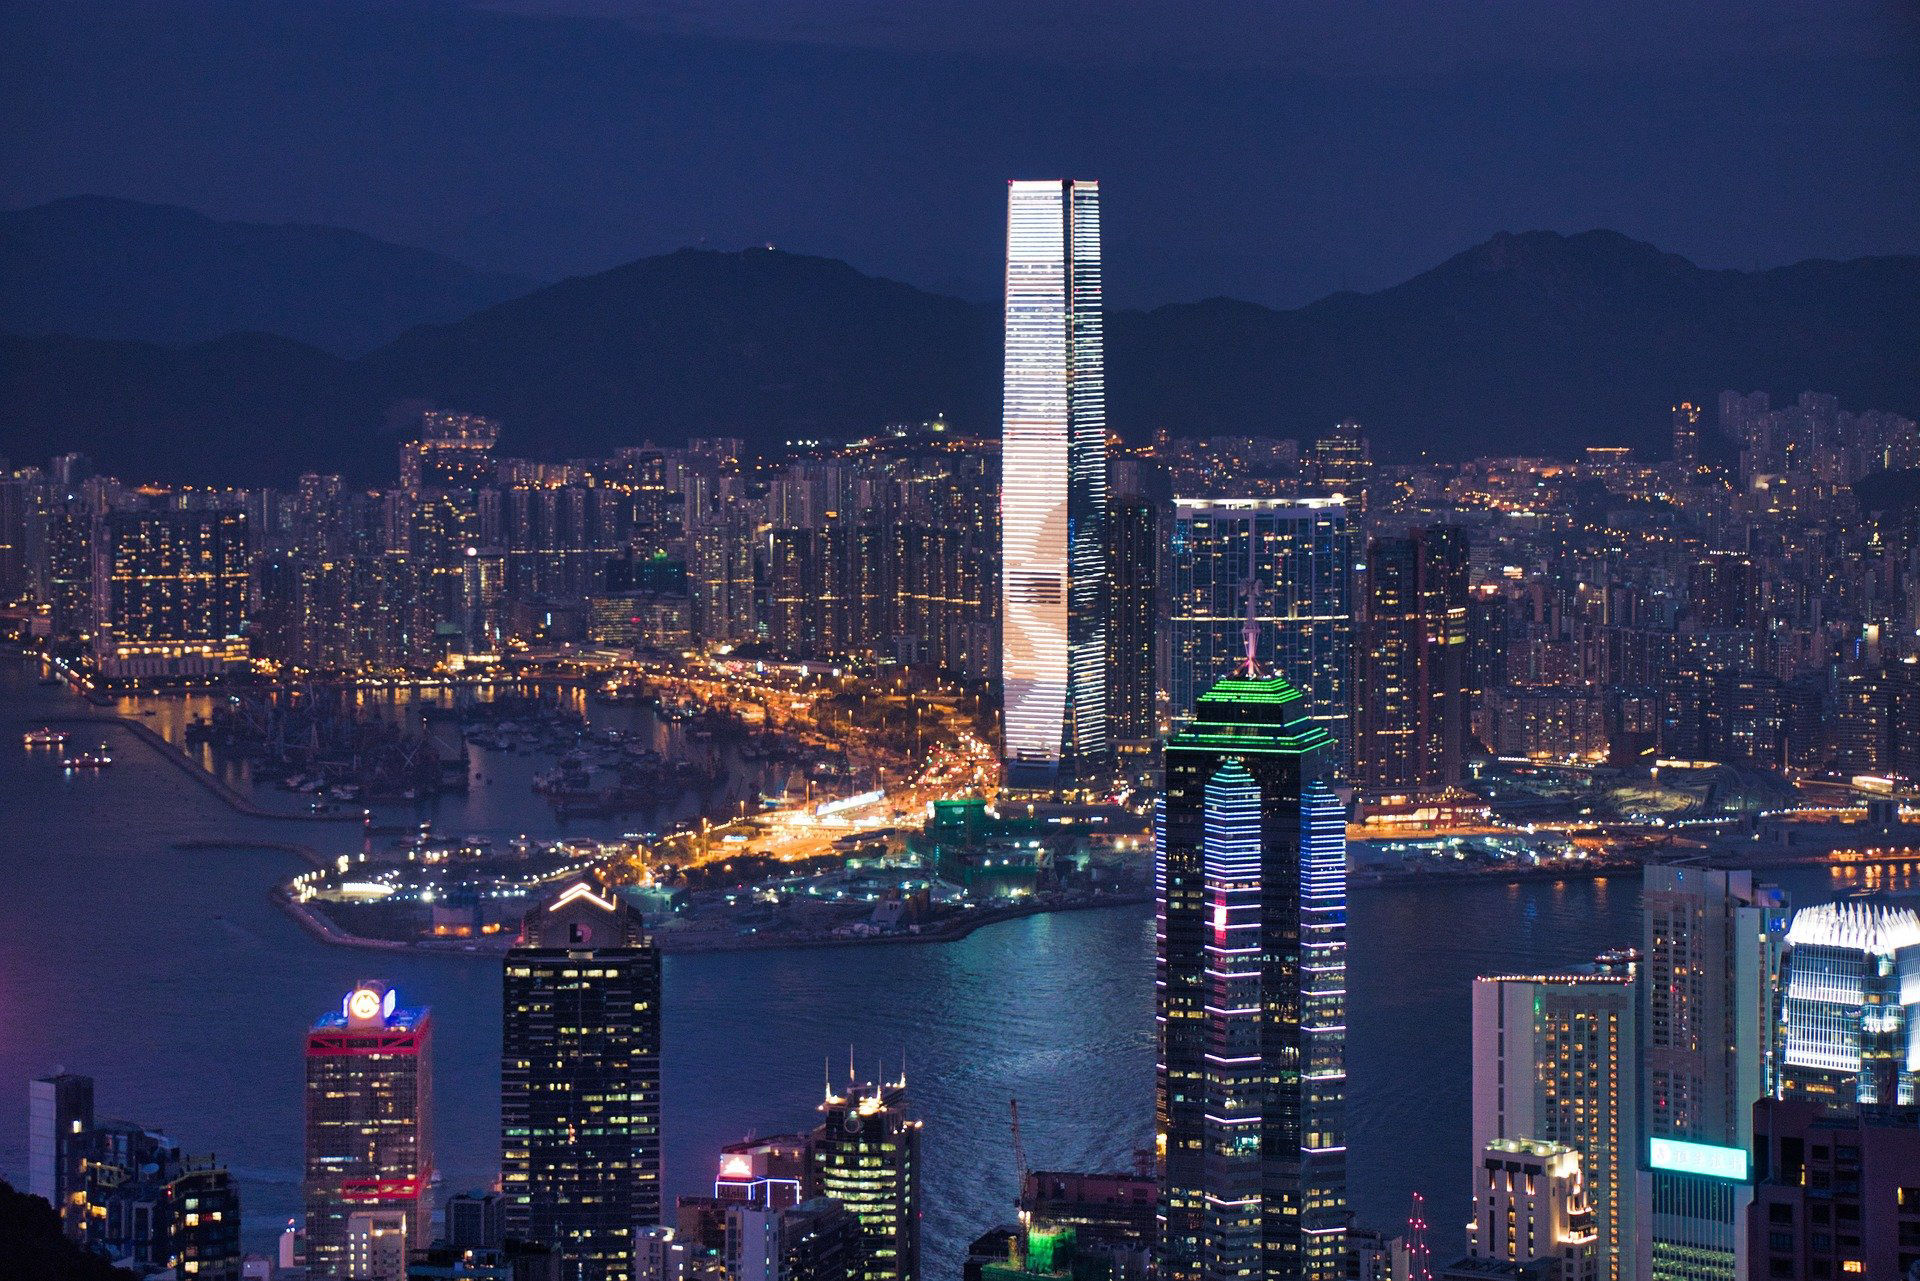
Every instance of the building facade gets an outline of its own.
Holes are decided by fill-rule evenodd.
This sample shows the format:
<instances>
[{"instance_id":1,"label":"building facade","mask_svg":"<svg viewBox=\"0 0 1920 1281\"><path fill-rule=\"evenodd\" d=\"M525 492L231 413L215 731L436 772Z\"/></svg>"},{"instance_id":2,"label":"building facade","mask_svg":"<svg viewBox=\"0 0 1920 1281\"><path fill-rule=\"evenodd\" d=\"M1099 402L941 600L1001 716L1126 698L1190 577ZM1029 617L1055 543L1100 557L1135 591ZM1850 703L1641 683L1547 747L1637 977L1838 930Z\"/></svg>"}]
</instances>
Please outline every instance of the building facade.
<instances>
[{"instance_id":1,"label":"building facade","mask_svg":"<svg viewBox=\"0 0 1920 1281\"><path fill-rule=\"evenodd\" d=\"M829 1088L821 1105L822 1120L809 1143L806 1190L809 1197L827 1197L842 1204L860 1223L860 1281L917 1281L920 1276L921 1122L908 1114L905 1077L896 1081L849 1085L839 1093Z\"/></svg>"},{"instance_id":2,"label":"building facade","mask_svg":"<svg viewBox=\"0 0 1920 1281\"><path fill-rule=\"evenodd\" d=\"M1171 717L1176 730L1194 717L1201 697L1243 660L1250 583L1254 598L1252 614L1258 625L1257 656L1263 670L1276 671L1307 698L1307 716L1332 738L1329 763L1335 781L1348 778L1352 757L1353 613L1351 604L1354 551L1346 503L1341 499L1179 498L1174 500L1168 587Z\"/></svg>"},{"instance_id":3,"label":"building facade","mask_svg":"<svg viewBox=\"0 0 1920 1281\"><path fill-rule=\"evenodd\" d=\"M340 1011L319 1018L306 1038L306 1204L308 1268L315 1281L400 1281L409 1251L429 1245L432 1208L431 1020L428 1010L401 1008L393 988L368 980L346 995Z\"/></svg>"},{"instance_id":4,"label":"building facade","mask_svg":"<svg viewBox=\"0 0 1920 1281\"><path fill-rule=\"evenodd\" d=\"M1156 972L1159 1031L1156 1116L1163 1171L1158 1215L1161 1275L1181 1281L1221 1281L1250 1277L1331 1281L1345 1270L1346 1169L1344 1032L1345 850L1343 808L1324 778L1331 737L1308 717L1305 697L1281 676L1224 678L1198 700L1191 722L1166 745L1166 793L1156 829Z\"/></svg>"},{"instance_id":5,"label":"building facade","mask_svg":"<svg viewBox=\"0 0 1920 1281\"><path fill-rule=\"evenodd\" d=\"M1368 549L1357 688L1357 737L1354 781L1370 797L1432 793L1458 786L1463 776L1469 731L1467 643L1468 570L1466 537L1459 528L1435 527L1373 541Z\"/></svg>"},{"instance_id":6,"label":"building facade","mask_svg":"<svg viewBox=\"0 0 1920 1281\"><path fill-rule=\"evenodd\" d=\"M1112 750L1106 695L1106 553L1107 477L1099 202L1097 182L1016 181L1009 185L1002 444L1002 730L1010 783L1043 788L1098 774L1107 768Z\"/></svg>"},{"instance_id":7,"label":"building facade","mask_svg":"<svg viewBox=\"0 0 1920 1281\"><path fill-rule=\"evenodd\" d=\"M1525 1264L1546 1262L1555 1281L1598 1281L1597 1235L1579 1154L1563 1144L1521 1139L1496 1139L1484 1151L1475 1196L1475 1216L1469 1228L1470 1257Z\"/></svg>"},{"instance_id":8,"label":"building facade","mask_svg":"<svg viewBox=\"0 0 1920 1281\"><path fill-rule=\"evenodd\" d=\"M1636 1274L1634 1139L1637 1114L1636 979L1622 973L1578 973L1482 977L1475 981L1472 999L1472 1163L1480 1171L1490 1145L1506 1139L1562 1144L1580 1156L1597 1235L1597 1267L1601 1281L1630 1281Z\"/></svg>"},{"instance_id":9,"label":"building facade","mask_svg":"<svg viewBox=\"0 0 1920 1281\"><path fill-rule=\"evenodd\" d=\"M501 1119L501 1155L507 1231L517 1238L558 1246L575 1281L632 1281L634 1226L658 1223L661 1211L661 971L659 955L637 912L578 881L530 913L504 963Z\"/></svg>"},{"instance_id":10,"label":"building facade","mask_svg":"<svg viewBox=\"0 0 1920 1281\"><path fill-rule=\"evenodd\" d=\"M1641 1018L1644 1071L1641 1153L1644 1252L1642 1271L1649 1281L1737 1281L1747 1275L1744 1224L1752 1190L1744 1176L1728 1175L1752 1146L1751 1104L1773 1090L1773 976L1785 935L1787 906L1779 890L1755 884L1750 872L1650 864L1644 871Z\"/></svg>"},{"instance_id":11,"label":"building facade","mask_svg":"<svg viewBox=\"0 0 1920 1281\"><path fill-rule=\"evenodd\" d=\"M1796 912L1788 932L1780 974L1780 1096L1814 1102L1839 1113L1881 1113L1920 1106L1920 913L1878 902L1821 904Z\"/></svg>"}]
</instances>

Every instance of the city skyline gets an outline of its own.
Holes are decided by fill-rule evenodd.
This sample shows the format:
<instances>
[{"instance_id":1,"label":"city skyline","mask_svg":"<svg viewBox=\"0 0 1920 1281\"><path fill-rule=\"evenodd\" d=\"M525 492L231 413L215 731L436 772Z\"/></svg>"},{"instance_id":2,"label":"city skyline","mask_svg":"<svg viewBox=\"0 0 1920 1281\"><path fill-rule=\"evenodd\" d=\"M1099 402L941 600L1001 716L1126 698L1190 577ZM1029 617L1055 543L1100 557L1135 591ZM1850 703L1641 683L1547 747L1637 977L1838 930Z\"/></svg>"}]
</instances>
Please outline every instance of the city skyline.
<instances>
[{"instance_id":1,"label":"city skyline","mask_svg":"<svg viewBox=\"0 0 1920 1281\"><path fill-rule=\"evenodd\" d=\"M1920 1278L1920 296L1914 234L1906 25L1853 0L1827 16L1602 0L1552 15L1231 1L1219 12L1006 4L681 10L650 0L147 9L100 0L85 11L0 16L24 144L0 172L0 234L0 952L18 1125L0 1128L0 1275L59 1281L1761 1281ZM230 217L294 205L396 237ZM95 174L196 208L81 193Z\"/></svg>"}]
</instances>

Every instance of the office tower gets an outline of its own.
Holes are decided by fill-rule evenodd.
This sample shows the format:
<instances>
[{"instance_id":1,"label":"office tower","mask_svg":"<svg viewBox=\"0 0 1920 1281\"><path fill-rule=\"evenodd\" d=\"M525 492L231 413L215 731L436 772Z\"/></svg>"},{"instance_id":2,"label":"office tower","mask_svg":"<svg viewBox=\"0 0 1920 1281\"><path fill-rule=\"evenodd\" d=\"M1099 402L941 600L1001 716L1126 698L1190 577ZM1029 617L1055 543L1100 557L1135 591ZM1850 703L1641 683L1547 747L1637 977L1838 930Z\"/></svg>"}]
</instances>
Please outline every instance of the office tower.
<instances>
[{"instance_id":1,"label":"office tower","mask_svg":"<svg viewBox=\"0 0 1920 1281\"><path fill-rule=\"evenodd\" d=\"M504 961L501 1121L502 1185L508 1197L507 1231L522 1239L556 1244L580 1281L630 1281L633 1228L660 1221L661 977L659 954L635 909L599 894L585 881L575 883L527 915L520 936Z\"/></svg>"},{"instance_id":2,"label":"office tower","mask_svg":"<svg viewBox=\"0 0 1920 1281\"><path fill-rule=\"evenodd\" d=\"M205 679L244 669L249 656L247 633L249 577L248 529L244 512L238 510L134 508L105 512L94 540L92 656L102 679L111 682L180 678Z\"/></svg>"},{"instance_id":3,"label":"office tower","mask_svg":"<svg viewBox=\"0 0 1920 1281\"><path fill-rule=\"evenodd\" d=\"M1920 1128L1907 1119L1836 1116L1816 1102L1802 1100L1760 1100L1753 1107L1755 1198L1744 1224L1753 1268L1744 1275L1756 1278L1818 1278L1904 1281L1920 1274Z\"/></svg>"},{"instance_id":4,"label":"office tower","mask_svg":"<svg viewBox=\"0 0 1920 1281\"><path fill-rule=\"evenodd\" d=\"M1750 872L1649 864L1642 882L1644 982L1641 995L1643 1190L1640 1200L1649 1212L1641 1232L1650 1245L1641 1270L1649 1281L1737 1281L1747 1275L1743 1223L1752 1192L1745 1177L1745 1154L1751 1146L1751 1104L1773 1090L1773 981L1788 914L1780 890L1755 884ZM1739 1173L1729 1179L1727 1169L1737 1160Z\"/></svg>"},{"instance_id":5,"label":"office tower","mask_svg":"<svg viewBox=\"0 0 1920 1281\"><path fill-rule=\"evenodd\" d=\"M1002 455L1002 732L1010 785L1044 787L1099 775L1111 753L1106 692L1106 450L1098 186L1092 181L1010 182L1008 202Z\"/></svg>"},{"instance_id":6,"label":"office tower","mask_svg":"<svg viewBox=\"0 0 1920 1281\"><path fill-rule=\"evenodd\" d=\"M1673 407L1671 413L1673 459L1678 464L1688 467L1696 465L1700 460L1700 427L1701 409L1690 402L1682 402Z\"/></svg>"},{"instance_id":7,"label":"office tower","mask_svg":"<svg viewBox=\"0 0 1920 1281\"><path fill-rule=\"evenodd\" d=\"M1329 767L1332 780L1347 779L1352 756L1351 691L1353 657L1352 572L1354 553L1346 503L1336 499L1215 498L1174 500L1168 609L1171 715L1176 729L1194 717L1199 699L1221 678L1233 672L1242 660L1248 591L1252 585L1261 671L1275 671L1306 697L1308 717L1333 738Z\"/></svg>"},{"instance_id":8,"label":"office tower","mask_svg":"<svg viewBox=\"0 0 1920 1281\"><path fill-rule=\"evenodd\" d=\"M863 1231L861 1221L841 1202L824 1196L783 1206L740 1203L728 1207L724 1256L729 1281L857 1281L863 1274Z\"/></svg>"},{"instance_id":9,"label":"office tower","mask_svg":"<svg viewBox=\"0 0 1920 1281\"><path fill-rule=\"evenodd\" d=\"M1354 779L1371 797L1432 793L1459 785L1463 776L1468 734L1467 606L1468 602L1467 548L1463 530L1438 527L1373 541L1368 551L1361 636Z\"/></svg>"},{"instance_id":10,"label":"office tower","mask_svg":"<svg viewBox=\"0 0 1920 1281\"><path fill-rule=\"evenodd\" d=\"M1107 631L1109 729L1118 749L1149 751L1156 737L1157 644L1159 613L1158 573L1163 541L1161 488L1146 462L1124 458L1112 464L1107 524L1110 589Z\"/></svg>"},{"instance_id":11,"label":"office tower","mask_svg":"<svg viewBox=\"0 0 1920 1281\"><path fill-rule=\"evenodd\" d=\"M1472 1161L1477 1170L1495 1140L1530 1140L1561 1144L1580 1155L1598 1238L1598 1274L1602 1281L1628 1281L1635 1276L1634 1138L1637 1114L1636 981L1630 974L1578 973L1483 977L1476 980L1472 1000Z\"/></svg>"},{"instance_id":12,"label":"office tower","mask_svg":"<svg viewBox=\"0 0 1920 1281\"><path fill-rule=\"evenodd\" d=\"M916 1281L920 1275L920 1144L922 1123L908 1115L905 1076L890 1083L852 1084L837 1093L829 1086L820 1109L824 1119L813 1132L809 1151L807 1189L809 1197L828 1197L843 1204L861 1223L861 1264L857 1275L864 1281Z\"/></svg>"},{"instance_id":13,"label":"office tower","mask_svg":"<svg viewBox=\"0 0 1920 1281\"><path fill-rule=\"evenodd\" d=\"M1598 1281L1597 1234L1578 1152L1560 1143L1504 1138L1493 1140L1484 1151L1477 1173L1474 1220L1469 1227L1470 1256L1519 1263L1550 1262L1553 1281Z\"/></svg>"},{"instance_id":14,"label":"office tower","mask_svg":"<svg viewBox=\"0 0 1920 1281\"><path fill-rule=\"evenodd\" d=\"M27 1191L50 1202L70 1233L77 1227L79 1207L75 1200L83 1190L82 1166L85 1138L94 1125L94 1084L91 1076L63 1073L32 1080L29 1086L28 1177Z\"/></svg>"},{"instance_id":15,"label":"office tower","mask_svg":"<svg viewBox=\"0 0 1920 1281\"><path fill-rule=\"evenodd\" d=\"M431 1139L432 1026L428 1010L399 1007L395 991L380 981L364 981L344 997L340 1011L318 1018L306 1039L306 1171L307 1261L315 1281L395 1281L403 1275L408 1250L427 1246L432 1215L433 1149Z\"/></svg>"},{"instance_id":16,"label":"office tower","mask_svg":"<svg viewBox=\"0 0 1920 1281\"><path fill-rule=\"evenodd\" d=\"M1780 969L1780 1097L1816 1102L1834 1111L1878 1113L1920 1106L1920 913L1875 901L1815 905L1794 913Z\"/></svg>"},{"instance_id":17,"label":"office tower","mask_svg":"<svg viewBox=\"0 0 1920 1281\"><path fill-rule=\"evenodd\" d=\"M1198 700L1191 722L1166 744L1166 788L1156 832L1156 970L1160 1048L1155 1101L1163 1170L1159 1227L1162 1274L1177 1281L1226 1281L1243 1276L1328 1281L1344 1270L1346 1201L1344 1071L1345 851L1343 806L1324 779L1332 739L1307 713L1305 697L1280 675L1248 674L1223 678Z\"/></svg>"}]
</instances>

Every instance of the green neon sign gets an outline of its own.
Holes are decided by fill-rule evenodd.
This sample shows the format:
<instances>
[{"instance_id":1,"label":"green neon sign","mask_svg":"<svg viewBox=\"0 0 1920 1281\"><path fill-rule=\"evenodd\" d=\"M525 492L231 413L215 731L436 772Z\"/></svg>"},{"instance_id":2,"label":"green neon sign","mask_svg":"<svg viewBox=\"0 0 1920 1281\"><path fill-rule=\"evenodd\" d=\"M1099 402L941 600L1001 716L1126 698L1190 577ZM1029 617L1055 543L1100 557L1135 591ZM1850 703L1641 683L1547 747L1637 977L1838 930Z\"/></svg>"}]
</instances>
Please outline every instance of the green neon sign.
<instances>
[{"instance_id":1,"label":"green neon sign","mask_svg":"<svg viewBox=\"0 0 1920 1281\"><path fill-rule=\"evenodd\" d=\"M1650 1162L1653 1168L1726 1179L1744 1181L1749 1177L1749 1154L1743 1149L1656 1137L1650 1140Z\"/></svg>"}]
</instances>

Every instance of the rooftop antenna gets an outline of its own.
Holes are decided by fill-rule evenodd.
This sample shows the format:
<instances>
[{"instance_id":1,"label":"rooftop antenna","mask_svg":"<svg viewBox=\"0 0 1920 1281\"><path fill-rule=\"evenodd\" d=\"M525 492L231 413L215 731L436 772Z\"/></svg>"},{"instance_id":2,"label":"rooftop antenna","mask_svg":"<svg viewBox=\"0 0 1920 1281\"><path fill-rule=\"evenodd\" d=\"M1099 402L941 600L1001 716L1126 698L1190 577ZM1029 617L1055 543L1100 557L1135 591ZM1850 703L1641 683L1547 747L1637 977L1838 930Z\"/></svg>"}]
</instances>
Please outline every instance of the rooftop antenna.
<instances>
[{"instance_id":1,"label":"rooftop antenna","mask_svg":"<svg viewBox=\"0 0 1920 1281\"><path fill-rule=\"evenodd\" d=\"M1246 603L1246 611L1243 623L1244 662L1246 675L1250 680L1258 676L1257 649L1259 626L1257 615L1257 602L1261 584L1258 579L1250 573L1242 582L1242 590Z\"/></svg>"}]
</instances>

